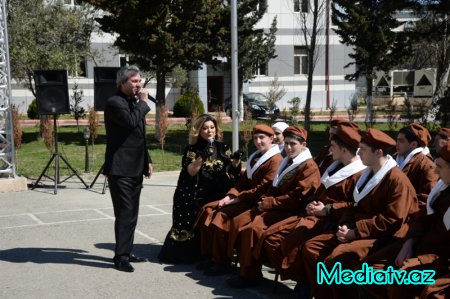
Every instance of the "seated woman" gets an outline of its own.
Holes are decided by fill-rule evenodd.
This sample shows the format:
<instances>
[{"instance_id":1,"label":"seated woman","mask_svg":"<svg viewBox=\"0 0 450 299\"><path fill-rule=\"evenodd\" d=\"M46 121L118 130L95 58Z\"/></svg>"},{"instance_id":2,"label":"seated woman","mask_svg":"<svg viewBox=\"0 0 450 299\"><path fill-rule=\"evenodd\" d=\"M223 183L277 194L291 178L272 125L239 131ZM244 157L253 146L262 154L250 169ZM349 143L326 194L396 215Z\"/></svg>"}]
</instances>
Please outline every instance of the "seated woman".
<instances>
[{"instance_id":1,"label":"seated woman","mask_svg":"<svg viewBox=\"0 0 450 299\"><path fill-rule=\"evenodd\" d=\"M161 262L168 263L191 263L196 261L200 255L200 240L198 231L194 227L194 222L199 209L206 203L223 198L226 193L234 184L236 180L240 175L240 160L230 159L231 152L228 146L221 141L221 131L214 117L204 113L194 120L189 135L189 145L185 148L182 159L182 166L173 200L172 226L167 235L163 246L158 257Z\"/></svg>"}]
</instances>

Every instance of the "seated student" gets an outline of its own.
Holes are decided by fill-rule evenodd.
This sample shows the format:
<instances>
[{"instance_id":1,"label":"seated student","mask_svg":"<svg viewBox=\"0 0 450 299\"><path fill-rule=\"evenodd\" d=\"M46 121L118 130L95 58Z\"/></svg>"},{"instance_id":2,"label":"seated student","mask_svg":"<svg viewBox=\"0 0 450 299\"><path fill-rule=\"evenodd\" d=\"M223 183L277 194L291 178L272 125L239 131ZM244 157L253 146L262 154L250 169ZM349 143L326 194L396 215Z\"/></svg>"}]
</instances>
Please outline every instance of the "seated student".
<instances>
[{"instance_id":1,"label":"seated student","mask_svg":"<svg viewBox=\"0 0 450 299\"><path fill-rule=\"evenodd\" d=\"M344 208L353 204L352 193L358 179L365 168L356 152L361 138L357 130L343 126L338 126L336 132L331 138L331 150L334 161L321 177L321 185L311 202L299 213L273 225L262 235L253 253L255 259L265 256L280 275L283 280L287 279L300 280L305 279L297 277L297 269L302 267L302 261L298 254L303 243L310 238L325 232L331 226L337 227L337 223Z\"/></svg>"},{"instance_id":2,"label":"seated student","mask_svg":"<svg viewBox=\"0 0 450 299\"><path fill-rule=\"evenodd\" d=\"M252 252L253 246L257 244L259 238L269 226L288 217L294 212L303 209L306 205L308 200L316 191L320 185L320 177L318 168L313 160L310 152L306 145L307 131L302 128L294 126L290 126L283 133L285 140L285 149L287 156L280 165L271 187L264 195L260 197L256 206L234 218L232 224L228 246L229 254L231 253L235 243L239 244L237 250L240 266L240 275L227 280L227 283L232 287L240 288L250 286L259 283L262 276L260 263L252 258Z\"/></svg>"},{"instance_id":3,"label":"seated student","mask_svg":"<svg viewBox=\"0 0 450 299\"><path fill-rule=\"evenodd\" d=\"M278 145L283 158L286 157L286 154L284 150L284 140L283 133L285 129L289 126L287 123L283 122L277 122L271 126L274 131L274 134L273 143Z\"/></svg>"},{"instance_id":4,"label":"seated student","mask_svg":"<svg viewBox=\"0 0 450 299\"><path fill-rule=\"evenodd\" d=\"M266 125L256 125L252 132L254 145L258 149L248 158L246 171L236 183L226 194L224 198L213 202L203 206L197 217L196 226L201 228L201 251L202 255L211 255L213 263L210 261L200 264L197 268L205 270L204 275L220 275L228 272L230 264L230 259L227 254L227 242L230 223L233 217L251 208L256 202L267 190L270 186L282 159L279 148L276 144L272 144L274 132L271 128Z\"/></svg>"},{"instance_id":5,"label":"seated student","mask_svg":"<svg viewBox=\"0 0 450 299\"><path fill-rule=\"evenodd\" d=\"M433 145L434 145L436 152L439 156L440 149L444 146L446 145L447 141L449 141L450 139L450 128L441 128L435 136Z\"/></svg>"},{"instance_id":6,"label":"seated student","mask_svg":"<svg viewBox=\"0 0 450 299\"><path fill-rule=\"evenodd\" d=\"M435 172L435 166L430 155L429 156L428 144L431 139L431 137L427 129L417 124L414 123L399 130L397 137L396 146L397 153L394 156L399 167L408 177L415 189L419 201L419 205L424 208L428 195L438 178Z\"/></svg>"},{"instance_id":7,"label":"seated student","mask_svg":"<svg viewBox=\"0 0 450 299\"><path fill-rule=\"evenodd\" d=\"M302 256L305 270L315 298L348 298L357 297L356 285L317 284L317 263L322 261L327 269L331 270L336 263L340 262L343 269L353 269L360 260L378 248L405 236L410 218L418 211L418 204L415 190L407 177L397 166L396 162L386 151L395 146L395 141L383 132L375 129L369 129L362 137L360 145L359 154L362 161L367 167L359 179L353 192L354 206L348 208L340 220L338 229L315 237L305 242L302 249Z\"/></svg>"},{"instance_id":8,"label":"seated student","mask_svg":"<svg viewBox=\"0 0 450 299\"><path fill-rule=\"evenodd\" d=\"M330 151L330 144L328 144L322 147L317 155L314 160L318 166L321 176L329 166L334 162L332 155ZM342 126L347 126L352 128L356 130L360 130L359 126L356 122L347 121L339 119L333 119L330 123L330 127L328 133L329 141L339 125Z\"/></svg>"},{"instance_id":9,"label":"seated student","mask_svg":"<svg viewBox=\"0 0 450 299\"><path fill-rule=\"evenodd\" d=\"M437 280L434 285L415 285L411 284L375 285L361 287L364 293L368 293L376 298L448 298L450 293L450 190L448 186L450 182L450 140L441 148L440 155L436 160L436 171L440 179L431 191L427 199L426 206L427 213L415 219L411 224L405 240L401 240L375 253L363 261L375 269L386 269L389 265L396 269L409 271L414 270L434 270L437 274L432 278Z\"/></svg>"}]
</instances>

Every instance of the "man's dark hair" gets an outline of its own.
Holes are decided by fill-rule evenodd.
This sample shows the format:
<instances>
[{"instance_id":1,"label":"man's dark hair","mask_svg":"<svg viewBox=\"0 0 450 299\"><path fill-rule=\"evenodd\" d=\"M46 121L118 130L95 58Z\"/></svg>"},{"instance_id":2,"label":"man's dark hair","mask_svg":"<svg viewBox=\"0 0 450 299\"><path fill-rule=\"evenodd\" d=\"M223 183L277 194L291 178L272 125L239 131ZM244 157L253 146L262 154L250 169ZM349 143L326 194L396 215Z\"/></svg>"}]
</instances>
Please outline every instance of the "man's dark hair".
<instances>
[{"instance_id":1,"label":"man's dark hair","mask_svg":"<svg viewBox=\"0 0 450 299\"><path fill-rule=\"evenodd\" d=\"M379 149L382 150L382 154L383 156L387 156L387 154L388 154L386 150L379 148L377 148L369 144L365 143L363 144L367 145L370 148L372 152L374 152Z\"/></svg>"},{"instance_id":2,"label":"man's dark hair","mask_svg":"<svg viewBox=\"0 0 450 299\"><path fill-rule=\"evenodd\" d=\"M402 127L404 128L400 129L398 133L402 133L408 141L410 143L414 141L416 141L418 145L418 147L420 143L417 137L413 132L410 127Z\"/></svg>"},{"instance_id":3,"label":"man's dark hair","mask_svg":"<svg viewBox=\"0 0 450 299\"><path fill-rule=\"evenodd\" d=\"M356 156L356 153L358 149L357 147L350 146L350 145L342 141L342 139L337 135L333 135L330 139L330 141L335 141L336 144L341 148L345 148L349 151L352 156Z\"/></svg>"}]
</instances>

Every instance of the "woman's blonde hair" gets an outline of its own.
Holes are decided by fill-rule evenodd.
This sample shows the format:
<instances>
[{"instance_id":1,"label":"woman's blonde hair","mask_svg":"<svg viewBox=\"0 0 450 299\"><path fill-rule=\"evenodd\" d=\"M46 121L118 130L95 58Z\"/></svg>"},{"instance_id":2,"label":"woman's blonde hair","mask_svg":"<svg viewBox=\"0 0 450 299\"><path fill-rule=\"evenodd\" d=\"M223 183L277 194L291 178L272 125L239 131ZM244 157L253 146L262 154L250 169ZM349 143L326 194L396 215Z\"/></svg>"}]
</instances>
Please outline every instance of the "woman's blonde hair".
<instances>
[{"instance_id":1,"label":"woman's blonde hair","mask_svg":"<svg viewBox=\"0 0 450 299\"><path fill-rule=\"evenodd\" d=\"M220 128L218 127L216 119L212 116L208 114L203 114L199 116L194 120L192 122L189 134L189 144L192 145L198 142L199 133L205 122L209 121L213 122L216 129L215 141L216 140L222 140L222 132Z\"/></svg>"}]
</instances>

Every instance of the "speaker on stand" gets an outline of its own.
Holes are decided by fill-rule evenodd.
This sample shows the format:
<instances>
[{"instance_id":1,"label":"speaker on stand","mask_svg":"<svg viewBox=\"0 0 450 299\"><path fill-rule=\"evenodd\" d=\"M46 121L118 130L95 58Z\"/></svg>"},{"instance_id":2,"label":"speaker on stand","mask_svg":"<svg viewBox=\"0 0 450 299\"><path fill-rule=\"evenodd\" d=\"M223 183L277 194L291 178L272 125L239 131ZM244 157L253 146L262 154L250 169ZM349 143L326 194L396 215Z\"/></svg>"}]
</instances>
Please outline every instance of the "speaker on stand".
<instances>
[{"instance_id":1,"label":"speaker on stand","mask_svg":"<svg viewBox=\"0 0 450 299\"><path fill-rule=\"evenodd\" d=\"M54 194L57 194L58 184L62 183L74 175L88 188L88 186L66 159L59 153L57 127L57 123L56 121L57 115L64 114L70 114L70 109L67 78L67 70L38 70L34 72L34 76L38 108L39 115L53 115L54 135L54 151L50 159L42 172L34 184L32 184L32 189L37 187L43 176L47 177L54 181ZM59 164L60 158L73 173L69 177L62 181L60 179ZM46 176L46 173L53 160L55 160L55 167L54 178Z\"/></svg>"},{"instance_id":2,"label":"speaker on stand","mask_svg":"<svg viewBox=\"0 0 450 299\"><path fill-rule=\"evenodd\" d=\"M117 79L117 73L120 68L118 67L94 67L94 107L95 111L104 111L105 106L108 99L112 96L116 94L117 90L116 77ZM102 165L91 184L89 185L91 189L100 175L103 171L104 165ZM107 180L105 176L102 190L102 194L105 194L107 184Z\"/></svg>"}]
</instances>

